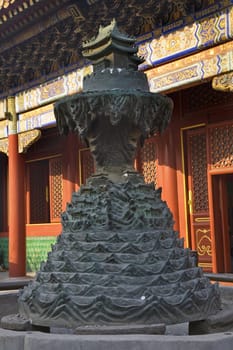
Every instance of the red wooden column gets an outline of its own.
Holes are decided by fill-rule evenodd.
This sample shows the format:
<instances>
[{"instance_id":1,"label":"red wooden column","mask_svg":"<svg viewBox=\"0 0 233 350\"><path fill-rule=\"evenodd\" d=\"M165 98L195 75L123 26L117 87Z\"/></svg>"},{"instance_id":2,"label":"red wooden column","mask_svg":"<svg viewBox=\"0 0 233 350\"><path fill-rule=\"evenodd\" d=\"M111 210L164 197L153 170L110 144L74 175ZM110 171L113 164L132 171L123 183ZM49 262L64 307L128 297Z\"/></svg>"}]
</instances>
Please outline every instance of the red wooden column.
<instances>
[{"instance_id":1,"label":"red wooden column","mask_svg":"<svg viewBox=\"0 0 233 350\"><path fill-rule=\"evenodd\" d=\"M9 230L9 276L12 277L24 276L26 273L26 252L25 219L24 183L24 162L22 156L18 151L17 118L15 108L15 101L14 97L9 97L7 102L8 106L9 119L9 158L8 162L9 168L9 202L8 206Z\"/></svg>"},{"instance_id":2,"label":"red wooden column","mask_svg":"<svg viewBox=\"0 0 233 350\"><path fill-rule=\"evenodd\" d=\"M158 157L160 166L161 164L160 171L160 176L161 180L160 184L158 184L162 186L162 199L166 201L170 210L171 210L175 222L174 229L179 231L179 212L178 203L177 180L176 158L175 151L176 147L175 136L174 138L175 131L171 124L165 132L160 139L159 146L159 153Z\"/></svg>"},{"instance_id":3,"label":"red wooden column","mask_svg":"<svg viewBox=\"0 0 233 350\"><path fill-rule=\"evenodd\" d=\"M76 177L78 169L77 166L77 160L78 156L77 151L77 144L78 140L76 135L69 133L66 137L65 146L65 150L63 156L63 210L67 209L66 208L66 204L70 202L71 200L72 194L75 190Z\"/></svg>"}]
</instances>

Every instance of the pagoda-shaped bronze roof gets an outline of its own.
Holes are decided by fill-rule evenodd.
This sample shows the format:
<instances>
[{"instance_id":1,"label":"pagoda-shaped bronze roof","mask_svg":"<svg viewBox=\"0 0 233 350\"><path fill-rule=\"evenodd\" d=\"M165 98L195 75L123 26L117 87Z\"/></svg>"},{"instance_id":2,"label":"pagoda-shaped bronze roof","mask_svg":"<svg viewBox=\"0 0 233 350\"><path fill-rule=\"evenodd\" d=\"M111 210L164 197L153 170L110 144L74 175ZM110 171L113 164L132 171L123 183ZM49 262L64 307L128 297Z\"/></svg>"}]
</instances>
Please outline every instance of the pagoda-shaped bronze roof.
<instances>
[{"instance_id":1,"label":"pagoda-shaped bronze roof","mask_svg":"<svg viewBox=\"0 0 233 350\"><path fill-rule=\"evenodd\" d=\"M98 34L95 39L93 39L90 41L83 43L83 49L82 53L84 57L89 59L94 64L94 68L99 63L105 61L108 67L113 67L122 68L129 67L137 69L139 63L143 62L137 55L138 48L135 44L137 39L119 31L115 18L108 26L104 27L100 26Z\"/></svg>"}]
</instances>

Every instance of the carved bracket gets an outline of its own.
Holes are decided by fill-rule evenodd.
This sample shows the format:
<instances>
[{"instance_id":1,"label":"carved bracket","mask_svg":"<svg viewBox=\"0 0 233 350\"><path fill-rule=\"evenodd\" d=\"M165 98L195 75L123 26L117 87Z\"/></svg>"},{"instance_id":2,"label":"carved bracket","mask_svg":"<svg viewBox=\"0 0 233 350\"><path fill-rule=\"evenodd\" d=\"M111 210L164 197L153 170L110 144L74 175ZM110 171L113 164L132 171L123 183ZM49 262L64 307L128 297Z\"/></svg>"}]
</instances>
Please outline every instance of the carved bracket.
<instances>
[{"instance_id":1,"label":"carved bracket","mask_svg":"<svg viewBox=\"0 0 233 350\"><path fill-rule=\"evenodd\" d=\"M36 129L28 131L18 134L18 152L21 153L26 153L27 149L40 138L41 134L41 131ZM0 152L4 153L8 156L9 141L7 136L6 138L4 138L0 139Z\"/></svg>"},{"instance_id":2,"label":"carved bracket","mask_svg":"<svg viewBox=\"0 0 233 350\"><path fill-rule=\"evenodd\" d=\"M233 92L233 72L229 72L229 73L214 77L212 81L212 85L213 89L225 92Z\"/></svg>"}]
</instances>

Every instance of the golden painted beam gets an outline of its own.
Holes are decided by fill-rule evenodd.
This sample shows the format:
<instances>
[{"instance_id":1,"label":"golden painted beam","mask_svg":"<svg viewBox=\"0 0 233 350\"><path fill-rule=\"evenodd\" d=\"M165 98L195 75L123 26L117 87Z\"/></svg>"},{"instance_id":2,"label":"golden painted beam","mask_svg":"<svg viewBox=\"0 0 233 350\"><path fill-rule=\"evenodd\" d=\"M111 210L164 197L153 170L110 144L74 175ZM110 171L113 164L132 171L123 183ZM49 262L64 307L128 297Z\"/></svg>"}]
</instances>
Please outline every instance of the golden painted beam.
<instances>
[{"instance_id":1,"label":"golden painted beam","mask_svg":"<svg viewBox=\"0 0 233 350\"><path fill-rule=\"evenodd\" d=\"M233 92L233 72L229 72L229 73L224 74L213 78L212 83L213 90L214 89L219 91L228 92Z\"/></svg>"},{"instance_id":2,"label":"golden painted beam","mask_svg":"<svg viewBox=\"0 0 233 350\"><path fill-rule=\"evenodd\" d=\"M150 92L173 91L185 86L189 87L207 80L210 80L217 76L233 71L233 49L232 42L228 42L223 44L180 59L146 71L150 87Z\"/></svg>"},{"instance_id":3,"label":"golden painted beam","mask_svg":"<svg viewBox=\"0 0 233 350\"><path fill-rule=\"evenodd\" d=\"M8 124L9 130L9 134L17 134L17 116L15 106L15 97L13 96L9 96L7 99L7 110L5 114L5 115L9 122Z\"/></svg>"},{"instance_id":4,"label":"golden painted beam","mask_svg":"<svg viewBox=\"0 0 233 350\"><path fill-rule=\"evenodd\" d=\"M37 129L33 129L35 130L32 130L20 133L18 135L19 140L18 141L18 152L21 153L26 153L27 149L41 137L41 131ZM0 152L4 153L7 155L8 155L8 151L9 143L8 137L6 137L1 139L0 140Z\"/></svg>"},{"instance_id":5,"label":"golden painted beam","mask_svg":"<svg viewBox=\"0 0 233 350\"><path fill-rule=\"evenodd\" d=\"M9 144L7 136L6 138L4 138L0 139L0 152L5 153L7 156L8 154L8 148Z\"/></svg>"},{"instance_id":6,"label":"golden painted beam","mask_svg":"<svg viewBox=\"0 0 233 350\"><path fill-rule=\"evenodd\" d=\"M35 130L32 130L21 133L18 134L19 139L18 143L18 147L19 153L26 153L27 149L41 137L41 131L37 129L33 129Z\"/></svg>"}]
</instances>

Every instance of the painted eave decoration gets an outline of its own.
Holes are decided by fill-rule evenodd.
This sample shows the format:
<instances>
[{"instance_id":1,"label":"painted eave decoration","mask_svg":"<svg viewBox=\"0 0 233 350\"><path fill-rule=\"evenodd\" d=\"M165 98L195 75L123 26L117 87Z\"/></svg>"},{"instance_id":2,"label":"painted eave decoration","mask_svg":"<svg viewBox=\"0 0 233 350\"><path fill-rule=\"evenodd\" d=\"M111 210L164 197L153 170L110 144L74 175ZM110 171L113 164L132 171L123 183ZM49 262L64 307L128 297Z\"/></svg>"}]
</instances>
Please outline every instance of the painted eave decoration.
<instances>
[{"instance_id":1,"label":"painted eave decoration","mask_svg":"<svg viewBox=\"0 0 233 350\"><path fill-rule=\"evenodd\" d=\"M87 40L96 35L99 25L107 26L114 17L120 29L131 35L136 36L141 44L169 34L188 26L195 22L221 11L225 11L233 5L233 0L144 0L129 0L125 2L117 0L84 0L80 1L64 0L1 0L0 5L0 99L10 94L15 94L66 74L86 65L88 62L81 57L81 44L83 40Z\"/></svg>"}]
</instances>

